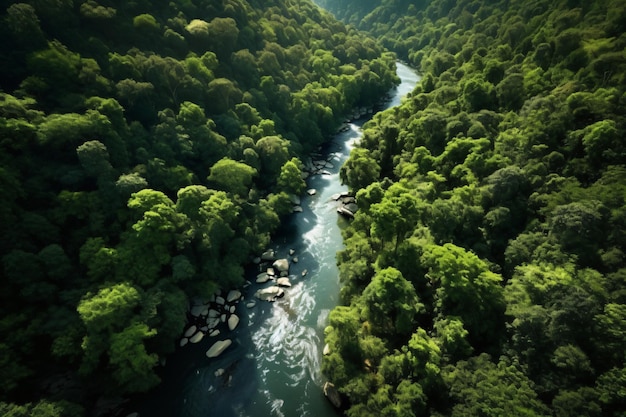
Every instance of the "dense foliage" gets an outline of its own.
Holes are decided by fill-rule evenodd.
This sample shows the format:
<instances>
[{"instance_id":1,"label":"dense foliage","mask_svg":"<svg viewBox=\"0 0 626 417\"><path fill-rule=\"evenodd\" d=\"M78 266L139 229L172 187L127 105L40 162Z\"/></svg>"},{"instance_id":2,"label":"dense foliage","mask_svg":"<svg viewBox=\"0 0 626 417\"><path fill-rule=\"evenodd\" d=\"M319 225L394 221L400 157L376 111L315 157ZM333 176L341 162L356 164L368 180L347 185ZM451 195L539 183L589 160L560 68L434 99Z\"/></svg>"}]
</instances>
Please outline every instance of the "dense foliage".
<instances>
[{"instance_id":1,"label":"dense foliage","mask_svg":"<svg viewBox=\"0 0 626 417\"><path fill-rule=\"evenodd\" d=\"M196 0L161 2L114 0L25 0L4 3L0 12L0 186L4 197L0 212L0 377L0 414L22 416L96 415L93 405L106 398L148 390L160 381L156 371L161 358L172 352L185 323L188 297L211 295L216 288L232 288L243 283L243 266L253 253L265 248L282 215L292 209L287 194L302 192L300 156L317 147L355 105L370 105L396 82L394 58L371 39L343 25L308 1Z\"/></svg>"},{"instance_id":2,"label":"dense foliage","mask_svg":"<svg viewBox=\"0 0 626 417\"><path fill-rule=\"evenodd\" d=\"M343 180L355 191L360 209L344 235L346 247L338 256L342 282L342 305L331 312L325 336L331 352L323 362L324 371L349 401L348 416L602 416L623 416L626 411L626 270L625 259L626 245L626 6L623 1L532 0L472 1L433 0L422 12L423 2L388 1L367 2L368 7L357 13L359 1L331 2L351 5L338 16L362 15L361 28L372 31L419 69L424 78L400 107L377 115L364 128L364 138L341 170Z\"/></svg>"}]
</instances>

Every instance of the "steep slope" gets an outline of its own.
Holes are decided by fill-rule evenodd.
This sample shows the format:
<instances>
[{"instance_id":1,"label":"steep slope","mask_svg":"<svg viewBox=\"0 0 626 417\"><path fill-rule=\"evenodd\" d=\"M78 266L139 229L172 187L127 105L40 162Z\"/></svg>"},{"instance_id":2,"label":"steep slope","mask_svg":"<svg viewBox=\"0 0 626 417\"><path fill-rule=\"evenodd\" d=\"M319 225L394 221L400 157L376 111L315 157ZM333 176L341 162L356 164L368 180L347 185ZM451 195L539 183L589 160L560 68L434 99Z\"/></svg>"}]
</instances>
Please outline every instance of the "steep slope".
<instances>
[{"instance_id":1,"label":"steep slope","mask_svg":"<svg viewBox=\"0 0 626 417\"><path fill-rule=\"evenodd\" d=\"M625 408L622 386L626 371L623 345L626 341L625 256L626 149L624 145L626 104L626 6L620 1L433 1L423 10L412 14L384 0L361 21L420 70L424 79L399 108L380 114L365 126L364 137L342 169L343 180L355 191L360 209L345 235L346 249L338 255L344 305L331 312L326 337L331 353L324 361L324 371L350 402L348 416L391 415L590 415L618 416Z\"/></svg>"},{"instance_id":2,"label":"steep slope","mask_svg":"<svg viewBox=\"0 0 626 417\"><path fill-rule=\"evenodd\" d=\"M208 297L217 288L230 288L243 283L243 264L266 246L282 215L292 210L287 194L303 191L300 156L317 147L335 129L353 106L371 104L396 81L393 56L384 52L376 42L346 27L308 1L191 0L164 2L100 0L27 1L2 3L0 32L4 41L0 47L0 182L4 201L0 210L1 296L0 415L94 415L93 406L104 398L148 390L160 381L156 372L160 359L172 351L185 323L188 296Z\"/></svg>"}]
</instances>

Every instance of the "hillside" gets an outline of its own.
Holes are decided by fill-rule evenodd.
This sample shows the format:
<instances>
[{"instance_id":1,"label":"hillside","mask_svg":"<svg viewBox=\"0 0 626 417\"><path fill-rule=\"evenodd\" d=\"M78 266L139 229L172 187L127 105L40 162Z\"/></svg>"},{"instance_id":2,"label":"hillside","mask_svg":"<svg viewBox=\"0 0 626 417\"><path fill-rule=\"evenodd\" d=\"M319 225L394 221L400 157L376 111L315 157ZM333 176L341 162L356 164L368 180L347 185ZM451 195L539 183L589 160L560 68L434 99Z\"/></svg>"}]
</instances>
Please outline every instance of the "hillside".
<instances>
[{"instance_id":1,"label":"hillside","mask_svg":"<svg viewBox=\"0 0 626 417\"><path fill-rule=\"evenodd\" d=\"M98 415L105 400L148 390L159 383L159 362L173 351L186 321L189 298L210 296L217 288L229 289L243 284L243 265L265 248L282 215L292 211L288 194L303 192L300 159L334 133L349 109L372 104L396 82L394 57L369 38L343 25L308 1L180 0L165 2L101 0L28 0L4 3L0 10L0 146L0 185L4 199L0 211L0 317L0 414L18 416Z\"/></svg>"},{"instance_id":2,"label":"hillside","mask_svg":"<svg viewBox=\"0 0 626 417\"><path fill-rule=\"evenodd\" d=\"M402 415L407 416L539 416L619 416L626 410L624 393L626 328L626 222L626 148L623 141L626 131L626 6L621 1L456 1L406 2L392 1L368 2L362 10L353 2L334 2L338 17L362 16L358 27L371 32L422 72L422 82L400 107L380 114L364 126L364 137L342 169L342 178L356 194L360 210L344 234L346 249L338 255L344 304L331 312L325 337L331 352L324 360L324 371L349 401L348 416Z\"/></svg>"}]
</instances>

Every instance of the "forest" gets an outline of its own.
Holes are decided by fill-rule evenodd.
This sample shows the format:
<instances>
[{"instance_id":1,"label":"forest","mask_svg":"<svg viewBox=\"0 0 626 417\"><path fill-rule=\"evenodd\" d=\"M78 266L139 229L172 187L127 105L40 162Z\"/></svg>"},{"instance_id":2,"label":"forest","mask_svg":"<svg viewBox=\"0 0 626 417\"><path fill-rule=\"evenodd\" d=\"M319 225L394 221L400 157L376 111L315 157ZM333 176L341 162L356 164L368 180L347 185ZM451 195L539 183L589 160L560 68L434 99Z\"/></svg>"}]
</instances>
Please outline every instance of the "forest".
<instances>
[{"instance_id":1,"label":"forest","mask_svg":"<svg viewBox=\"0 0 626 417\"><path fill-rule=\"evenodd\" d=\"M167 2L112 0L3 0L0 15L0 184L4 202L0 207L0 416L100 416L107 403L157 386L161 363L174 349L185 325L189 299L209 296L217 289L232 289L244 284L244 267L254 255L265 250L282 217L292 211L288 194L303 192L302 159L334 133L354 106L370 106L396 84L395 56L373 39L342 23L307 0L174 0Z\"/></svg>"},{"instance_id":2,"label":"forest","mask_svg":"<svg viewBox=\"0 0 626 417\"><path fill-rule=\"evenodd\" d=\"M422 81L400 106L380 113L364 126L364 137L341 170L341 178L355 193L360 210L344 232L345 248L337 257L342 283L341 304L331 312L325 333L330 352L324 359L323 372L345 398L347 416L626 416L626 165L626 3L618 0L498 0L494 1L320 0L336 16L371 34L422 73Z\"/></svg>"}]
</instances>

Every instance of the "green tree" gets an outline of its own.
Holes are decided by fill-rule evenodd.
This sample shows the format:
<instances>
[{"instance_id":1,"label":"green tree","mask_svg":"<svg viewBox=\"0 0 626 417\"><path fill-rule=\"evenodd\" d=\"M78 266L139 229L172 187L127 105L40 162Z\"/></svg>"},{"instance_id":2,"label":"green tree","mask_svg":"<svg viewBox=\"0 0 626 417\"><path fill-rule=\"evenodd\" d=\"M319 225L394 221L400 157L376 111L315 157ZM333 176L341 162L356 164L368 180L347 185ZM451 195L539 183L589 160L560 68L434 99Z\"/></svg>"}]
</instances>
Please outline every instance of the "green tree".
<instances>
[{"instance_id":1,"label":"green tree","mask_svg":"<svg viewBox=\"0 0 626 417\"><path fill-rule=\"evenodd\" d=\"M209 183L213 184L218 189L232 193L242 197L247 197L254 178L257 174L256 170L244 163L235 161L229 158L223 158L212 166L210 170L210 174L208 178Z\"/></svg>"},{"instance_id":2,"label":"green tree","mask_svg":"<svg viewBox=\"0 0 626 417\"><path fill-rule=\"evenodd\" d=\"M384 335L393 339L397 336L405 336L411 333L414 327L414 321L418 313L423 312L424 306L420 302L413 285L403 277L399 270L392 268L387 268L375 274L371 282L364 290L361 298L363 305L363 315L371 324L373 334Z\"/></svg>"}]
</instances>

